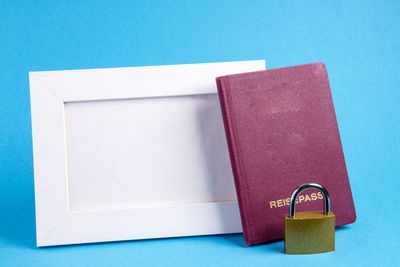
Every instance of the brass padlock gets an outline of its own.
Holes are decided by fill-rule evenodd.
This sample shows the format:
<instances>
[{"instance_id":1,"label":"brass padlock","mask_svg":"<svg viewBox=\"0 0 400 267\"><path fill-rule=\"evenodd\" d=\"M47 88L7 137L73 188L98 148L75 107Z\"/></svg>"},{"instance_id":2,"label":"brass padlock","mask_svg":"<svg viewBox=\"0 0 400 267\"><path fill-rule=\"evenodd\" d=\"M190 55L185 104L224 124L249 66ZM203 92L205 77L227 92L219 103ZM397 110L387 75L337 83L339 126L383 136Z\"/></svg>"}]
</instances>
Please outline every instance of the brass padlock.
<instances>
[{"instance_id":1,"label":"brass padlock","mask_svg":"<svg viewBox=\"0 0 400 267\"><path fill-rule=\"evenodd\" d=\"M284 231L285 253L290 254L309 254L327 252L335 250L335 215L330 210L330 198L327 190L322 185L315 183L307 183L298 187L293 193L290 200L290 208L289 215L284 215ZM312 212L300 212L295 214L295 206L297 197L306 189L316 189L320 191L324 197L324 212L320 212L316 211Z\"/></svg>"}]
</instances>

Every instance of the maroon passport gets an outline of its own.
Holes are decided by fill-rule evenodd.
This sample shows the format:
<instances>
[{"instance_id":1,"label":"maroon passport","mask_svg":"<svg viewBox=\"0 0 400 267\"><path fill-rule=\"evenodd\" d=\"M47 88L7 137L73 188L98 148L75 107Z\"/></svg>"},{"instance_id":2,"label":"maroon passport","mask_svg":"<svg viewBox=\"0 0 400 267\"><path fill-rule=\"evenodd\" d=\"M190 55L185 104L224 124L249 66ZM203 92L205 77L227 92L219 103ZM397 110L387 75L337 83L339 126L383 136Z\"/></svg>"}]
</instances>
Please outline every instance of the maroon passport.
<instances>
[{"instance_id":1,"label":"maroon passport","mask_svg":"<svg viewBox=\"0 0 400 267\"><path fill-rule=\"evenodd\" d=\"M306 182L315 182L324 186L329 192L331 199L331 209L336 214L336 226L355 222L356 215L339 133L326 69L323 62L305 65L218 77L217 84L234 177L246 245L253 245L283 238L284 226L283 215L289 213L289 199L295 188ZM323 210L322 195L316 191L308 190L299 195L296 207L297 211Z\"/></svg>"}]
</instances>

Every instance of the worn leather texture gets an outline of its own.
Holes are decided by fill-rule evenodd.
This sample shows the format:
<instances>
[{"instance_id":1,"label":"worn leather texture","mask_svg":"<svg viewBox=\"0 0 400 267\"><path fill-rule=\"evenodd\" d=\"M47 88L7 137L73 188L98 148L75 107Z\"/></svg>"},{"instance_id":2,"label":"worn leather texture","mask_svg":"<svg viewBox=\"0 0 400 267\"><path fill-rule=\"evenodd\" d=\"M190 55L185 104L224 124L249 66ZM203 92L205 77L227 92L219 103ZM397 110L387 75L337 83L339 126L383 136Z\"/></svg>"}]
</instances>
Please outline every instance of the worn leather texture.
<instances>
[{"instance_id":1,"label":"worn leather texture","mask_svg":"<svg viewBox=\"0 0 400 267\"><path fill-rule=\"evenodd\" d=\"M322 212L302 212L297 214L291 219L287 214L284 218L284 231L285 253L290 254L310 254L326 252L335 250L335 216L332 212L326 215Z\"/></svg>"},{"instance_id":2,"label":"worn leather texture","mask_svg":"<svg viewBox=\"0 0 400 267\"><path fill-rule=\"evenodd\" d=\"M330 193L332 210L336 215L336 226L355 222L356 215L331 94L326 68L322 62L305 65L218 77L217 82L218 90L241 216L245 245L252 245L284 238L283 215L289 212L289 198L294 189L303 183L315 182L324 186ZM322 209L322 197L313 190L307 190L298 197L297 211L313 211Z\"/></svg>"}]
</instances>

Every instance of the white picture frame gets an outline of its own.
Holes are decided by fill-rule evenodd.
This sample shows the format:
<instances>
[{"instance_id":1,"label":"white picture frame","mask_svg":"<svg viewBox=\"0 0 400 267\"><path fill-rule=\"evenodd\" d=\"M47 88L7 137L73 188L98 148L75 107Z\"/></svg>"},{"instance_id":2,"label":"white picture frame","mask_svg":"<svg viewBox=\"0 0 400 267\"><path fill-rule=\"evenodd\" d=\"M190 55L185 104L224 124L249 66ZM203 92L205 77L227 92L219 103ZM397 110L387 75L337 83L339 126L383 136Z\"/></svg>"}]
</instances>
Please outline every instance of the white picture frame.
<instances>
[{"instance_id":1,"label":"white picture frame","mask_svg":"<svg viewBox=\"0 0 400 267\"><path fill-rule=\"evenodd\" d=\"M265 60L250 61L104 69L29 72L34 162L37 246L46 246L124 240L233 233L241 232L240 216L233 188L233 180L229 165L228 153L223 133L223 126L218 103L215 77L236 73L265 70ZM199 129L198 123L213 121L209 132ZM208 154L202 150L205 141L212 151ZM160 131L155 127L163 127Z\"/></svg>"}]
</instances>

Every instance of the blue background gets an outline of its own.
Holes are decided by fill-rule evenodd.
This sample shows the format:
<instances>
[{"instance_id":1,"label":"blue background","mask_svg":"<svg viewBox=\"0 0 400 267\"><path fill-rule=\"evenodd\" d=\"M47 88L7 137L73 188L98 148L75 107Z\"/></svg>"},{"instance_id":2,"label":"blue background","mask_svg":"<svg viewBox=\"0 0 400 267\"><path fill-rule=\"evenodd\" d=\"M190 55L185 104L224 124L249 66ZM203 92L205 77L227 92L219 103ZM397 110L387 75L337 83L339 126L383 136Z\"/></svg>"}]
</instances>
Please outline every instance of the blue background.
<instances>
[{"instance_id":1,"label":"blue background","mask_svg":"<svg viewBox=\"0 0 400 267\"><path fill-rule=\"evenodd\" d=\"M82 266L141 265L246 266L301 265L400 265L399 197L400 180L400 1L310 1L62 1L10 1L0 1L0 266ZM273 68L322 61L327 66L358 218L355 224L339 228L336 232L336 252L304 256L291 256L283 254L283 241L252 247L244 247L242 234L122 242L42 248L35 248L35 213L28 71L117 67L265 59L269 68Z\"/></svg>"}]
</instances>

